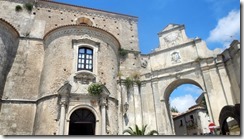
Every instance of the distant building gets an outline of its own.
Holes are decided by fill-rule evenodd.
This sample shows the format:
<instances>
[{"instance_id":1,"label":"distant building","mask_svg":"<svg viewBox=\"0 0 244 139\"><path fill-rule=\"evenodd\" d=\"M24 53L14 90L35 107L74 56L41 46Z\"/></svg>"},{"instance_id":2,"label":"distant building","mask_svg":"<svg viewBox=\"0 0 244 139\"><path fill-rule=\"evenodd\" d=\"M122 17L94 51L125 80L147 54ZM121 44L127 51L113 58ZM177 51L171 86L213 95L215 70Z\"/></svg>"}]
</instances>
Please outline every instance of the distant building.
<instances>
[{"instance_id":1,"label":"distant building","mask_svg":"<svg viewBox=\"0 0 244 139\"><path fill-rule=\"evenodd\" d=\"M201 102L203 94L201 95L200 95L196 101L196 102L200 102L195 105L191 107L185 112L175 115L174 113L173 117L175 132L176 135L200 135L209 134L210 132L208 126L210 122L210 119L208 113L207 115L207 110L205 106L201 104Z\"/></svg>"}]
</instances>

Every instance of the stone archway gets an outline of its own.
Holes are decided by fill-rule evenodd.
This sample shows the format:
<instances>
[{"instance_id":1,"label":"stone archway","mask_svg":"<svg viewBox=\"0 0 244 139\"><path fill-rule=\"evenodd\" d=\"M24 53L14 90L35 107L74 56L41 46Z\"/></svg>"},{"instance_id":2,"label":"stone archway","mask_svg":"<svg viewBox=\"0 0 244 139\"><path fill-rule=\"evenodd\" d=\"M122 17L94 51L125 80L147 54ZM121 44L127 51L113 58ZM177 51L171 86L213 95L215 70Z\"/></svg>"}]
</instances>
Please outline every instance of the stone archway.
<instances>
[{"instance_id":1,"label":"stone archway","mask_svg":"<svg viewBox=\"0 0 244 139\"><path fill-rule=\"evenodd\" d=\"M165 102L165 108L167 115L168 119L167 119L170 124L172 130L175 134L175 129L172 115L170 108L170 105L169 100L170 96L176 88L182 85L186 84L190 84L196 86L200 89L204 91L202 92L205 92L203 88L201 83L196 79L186 78L180 78L182 79L177 79L170 82L165 89L164 94L163 92L163 97L165 101L164 104Z\"/></svg>"},{"instance_id":2,"label":"stone archway","mask_svg":"<svg viewBox=\"0 0 244 139\"><path fill-rule=\"evenodd\" d=\"M236 104L235 106L229 105L223 107L220 113L219 118L220 129L222 134L225 135L227 135L230 131L229 126L228 128L228 123L227 119L230 117L234 119L237 123L237 125L238 125L240 129L241 125L240 127L240 104Z\"/></svg>"},{"instance_id":3,"label":"stone archway","mask_svg":"<svg viewBox=\"0 0 244 139\"><path fill-rule=\"evenodd\" d=\"M69 129L69 135L95 135L96 121L95 115L88 109L84 108L81 108L76 110L71 114L70 118Z\"/></svg>"}]
</instances>

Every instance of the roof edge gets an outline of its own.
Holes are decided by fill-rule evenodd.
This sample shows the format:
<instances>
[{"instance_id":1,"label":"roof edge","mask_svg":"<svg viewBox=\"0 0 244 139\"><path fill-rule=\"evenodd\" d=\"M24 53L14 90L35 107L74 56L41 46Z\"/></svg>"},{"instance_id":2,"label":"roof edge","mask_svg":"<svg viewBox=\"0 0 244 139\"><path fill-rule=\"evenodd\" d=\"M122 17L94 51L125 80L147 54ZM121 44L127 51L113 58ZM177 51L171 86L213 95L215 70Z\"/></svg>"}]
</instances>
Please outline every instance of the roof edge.
<instances>
[{"instance_id":1,"label":"roof edge","mask_svg":"<svg viewBox=\"0 0 244 139\"><path fill-rule=\"evenodd\" d=\"M89 10L102 12L108 14L114 14L119 15L125 18L133 19L134 21L138 21L138 18L139 17L130 15L118 13L116 12L112 12L98 9L86 7L85 6L81 6L65 3L55 1L43 0L39 0L39 2L46 3L51 3L60 5L69 6L71 8L81 8ZM49 4L48 6L50 6Z\"/></svg>"}]
</instances>

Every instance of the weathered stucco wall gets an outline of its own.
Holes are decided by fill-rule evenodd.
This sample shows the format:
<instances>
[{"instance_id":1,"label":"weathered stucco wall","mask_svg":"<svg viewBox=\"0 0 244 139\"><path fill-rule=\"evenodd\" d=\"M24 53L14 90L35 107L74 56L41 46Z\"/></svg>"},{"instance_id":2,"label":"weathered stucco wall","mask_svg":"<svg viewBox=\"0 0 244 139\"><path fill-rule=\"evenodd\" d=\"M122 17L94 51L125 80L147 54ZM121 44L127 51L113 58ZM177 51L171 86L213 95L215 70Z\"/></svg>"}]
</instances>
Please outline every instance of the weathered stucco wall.
<instances>
[{"instance_id":1,"label":"weathered stucco wall","mask_svg":"<svg viewBox=\"0 0 244 139\"><path fill-rule=\"evenodd\" d=\"M0 120L1 125L0 128L0 134L3 135L32 135L33 131L34 122L35 116L35 107L37 107L33 104L23 103L5 103L7 102L3 103L1 107Z\"/></svg>"},{"instance_id":2,"label":"weathered stucco wall","mask_svg":"<svg viewBox=\"0 0 244 139\"><path fill-rule=\"evenodd\" d=\"M1 64L0 69L0 99L1 99L3 94L5 82L8 74L12 66L18 47L19 39L19 35L15 28L5 21L1 19L0 20L0 66Z\"/></svg>"},{"instance_id":3,"label":"weathered stucco wall","mask_svg":"<svg viewBox=\"0 0 244 139\"><path fill-rule=\"evenodd\" d=\"M33 135L56 135L58 131L58 121L60 108L58 104L58 100L57 97L53 96L55 97L50 97L43 99L40 100L37 105L36 111L35 120L33 128Z\"/></svg>"},{"instance_id":4,"label":"weathered stucco wall","mask_svg":"<svg viewBox=\"0 0 244 139\"><path fill-rule=\"evenodd\" d=\"M241 87L240 80L241 76L240 65L241 54L240 53L240 42L239 42L235 40L235 41L232 42L229 49L226 49L223 53L223 60L225 63L225 65L227 72L229 78L231 83L231 87L233 99L234 104L240 103L240 98L241 100L240 93L240 85Z\"/></svg>"},{"instance_id":5,"label":"weathered stucco wall","mask_svg":"<svg viewBox=\"0 0 244 139\"><path fill-rule=\"evenodd\" d=\"M32 100L36 100L38 96L40 79L42 69L43 61L43 57L44 51L43 47L42 42L25 39L21 39L19 43L19 44L15 59L6 81L3 98L6 99L19 99Z\"/></svg>"}]
</instances>

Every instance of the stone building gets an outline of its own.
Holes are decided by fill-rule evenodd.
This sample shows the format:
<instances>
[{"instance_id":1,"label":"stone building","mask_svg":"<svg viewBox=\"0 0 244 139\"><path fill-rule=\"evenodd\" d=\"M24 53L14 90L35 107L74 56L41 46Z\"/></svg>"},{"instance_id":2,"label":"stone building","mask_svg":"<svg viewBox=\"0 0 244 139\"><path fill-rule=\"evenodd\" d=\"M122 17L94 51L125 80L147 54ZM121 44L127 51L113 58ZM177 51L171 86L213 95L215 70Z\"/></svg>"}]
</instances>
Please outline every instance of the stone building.
<instances>
[{"instance_id":1,"label":"stone building","mask_svg":"<svg viewBox=\"0 0 244 139\"><path fill-rule=\"evenodd\" d=\"M141 54L138 43L137 17L78 6L43 0L0 0L0 7L1 12L0 17L0 134L5 135L62 135L83 134L106 135L122 135L122 131L135 124L140 125L148 125L148 130L156 130L162 135L175 135L173 122L169 109L169 96L175 88L182 84L188 83L196 85L202 89L207 100L207 104L210 120L217 124L220 111L226 105L233 105L240 102L240 42L234 41L224 53L209 50L204 42L199 38L190 39L186 35L184 25L170 24L158 33L159 41L159 47L149 54ZM93 83L103 83L103 92L99 95L95 96L88 94L88 88Z\"/></svg>"},{"instance_id":2,"label":"stone building","mask_svg":"<svg viewBox=\"0 0 244 139\"><path fill-rule=\"evenodd\" d=\"M206 111L207 110L202 107L197 105L195 106L189 109L189 110L184 113L180 114L173 118L174 122L175 134L178 135L201 135L208 134L210 131L208 127L209 123L209 118L206 112Z\"/></svg>"},{"instance_id":3,"label":"stone building","mask_svg":"<svg viewBox=\"0 0 244 139\"><path fill-rule=\"evenodd\" d=\"M205 104L206 105L203 94L201 94L196 100L196 105L191 106L186 112L181 113L177 113L177 114L173 116L174 126L176 136L177 135L205 135L210 133L209 125L210 123L210 121L206 108Z\"/></svg>"}]
</instances>

